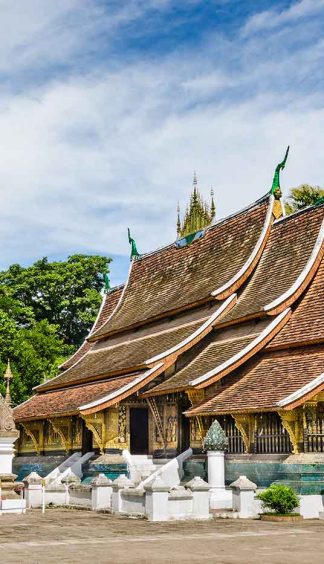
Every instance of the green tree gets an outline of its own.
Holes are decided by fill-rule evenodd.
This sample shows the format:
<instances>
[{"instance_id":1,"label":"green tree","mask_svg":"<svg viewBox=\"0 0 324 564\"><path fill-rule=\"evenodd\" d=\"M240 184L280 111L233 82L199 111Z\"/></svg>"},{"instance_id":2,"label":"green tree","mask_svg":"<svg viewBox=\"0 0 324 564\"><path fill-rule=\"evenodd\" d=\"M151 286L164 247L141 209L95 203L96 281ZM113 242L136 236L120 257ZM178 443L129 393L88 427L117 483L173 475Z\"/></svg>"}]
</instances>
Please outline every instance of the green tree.
<instances>
[{"instance_id":1,"label":"green tree","mask_svg":"<svg viewBox=\"0 0 324 564\"><path fill-rule=\"evenodd\" d=\"M28 398L32 393L32 388L44 381L44 379L54 376L57 372L58 366L67 356L73 352L73 347L69 346L62 342L57 333L57 327L49 324L47 320L36 322L29 328L19 327L15 321L10 318L8 314L0 310L0 374L4 374L8 357L10 360L14 378L11 384L11 393L14 406ZM0 388L0 393L5 394L5 385L2 380Z\"/></svg>"},{"instance_id":2,"label":"green tree","mask_svg":"<svg viewBox=\"0 0 324 564\"><path fill-rule=\"evenodd\" d=\"M102 277L101 273L108 271L109 258L98 256L90 256L78 254L69 257L67 261L57 262L48 262L46 257L27 267L23 267L17 264L12 265L5 271L0 273L0 309L8 313L19 325L30 327L34 321L39 322L45 320L57 327L58 336L67 344L78 346L89 331L95 318L101 302Z\"/></svg>"},{"instance_id":3,"label":"green tree","mask_svg":"<svg viewBox=\"0 0 324 564\"><path fill-rule=\"evenodd\" d=\"M56 375L60 364L70 355L81 342L92 326L102 299L100 294L103 282L101 273L108 272L109 259L98 256L73 255L66 261L50 263L45 257L28 268L15 264L0 273L0 376L4 373L7 361L10 358L13 378L10 389L14 406L31 396L33 387ZM0 393L5 394L5 384L0 378Z\"/></svg>"},{"instance_id":4,"label":"green tree","mask_svg":"<svg viewBox=\"0 0 324 564\"><path fill-rule=\"evenodd\" d=\"M285 207L287 215L289 215L310 205L314 205L319 199L324 197L324 190L318 186L312 186L307 184L303 184L298 187L291 189L288 197L285 203Z\"/></svg>"}]
</instances>

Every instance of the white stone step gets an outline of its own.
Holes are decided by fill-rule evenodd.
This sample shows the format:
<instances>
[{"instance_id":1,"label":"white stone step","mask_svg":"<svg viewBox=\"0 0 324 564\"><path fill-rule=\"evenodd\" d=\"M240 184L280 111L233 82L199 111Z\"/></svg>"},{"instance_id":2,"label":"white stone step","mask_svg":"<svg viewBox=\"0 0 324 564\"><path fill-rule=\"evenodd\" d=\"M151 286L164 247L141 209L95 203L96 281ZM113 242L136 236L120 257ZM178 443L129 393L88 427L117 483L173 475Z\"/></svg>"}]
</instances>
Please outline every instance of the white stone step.
<instances>
[{"instance_id":1,"label":"white stone step","mask_svg":"<svg viewBox=\"0 0 324 564\"><path fill-rule=\"evenodd\" d=\"M45 478L46 483L57 484L62 483L62 479L71 473L76 475L82 478L82 465L88 460L94 456L94 452L89 452L83 455L79 452L72 455L60 465L47 475Z\"/></svg>"}]
</instances>

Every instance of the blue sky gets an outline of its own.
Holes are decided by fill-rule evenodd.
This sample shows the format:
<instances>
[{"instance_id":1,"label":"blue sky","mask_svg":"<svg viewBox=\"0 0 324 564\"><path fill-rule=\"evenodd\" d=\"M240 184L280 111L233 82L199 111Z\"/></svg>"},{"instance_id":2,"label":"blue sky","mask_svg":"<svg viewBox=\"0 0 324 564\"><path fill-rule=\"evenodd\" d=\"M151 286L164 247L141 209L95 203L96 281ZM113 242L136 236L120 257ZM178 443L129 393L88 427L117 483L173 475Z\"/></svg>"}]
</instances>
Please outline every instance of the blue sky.
<instances>
[{"instance_id":1,"label":"blue sky","mask_svg":"<svg viewBox=\"0 0 324 564\"><path fill-rule=\"evenodd\" d=\"M44 255L55 260L76 252L108 254L114 258L111 268L112 282L119 283L126 278L129 262L128 225L140 251L145 252L172 241L175 236L175 213L177 202L184 208L190 193L193 169L197 171L199 187L206 198L213 185L219 219L254 201L270 188L274 168L289 143L292 150L281 182L285 191L304 182L323 185L324 89L323 65L324 51L324 0L277 1L253 0L33 0L18 3L0 0L2 31L0 42L0 213L1 269L16 261L27 265Z\"/></svg>"}]
</instances>

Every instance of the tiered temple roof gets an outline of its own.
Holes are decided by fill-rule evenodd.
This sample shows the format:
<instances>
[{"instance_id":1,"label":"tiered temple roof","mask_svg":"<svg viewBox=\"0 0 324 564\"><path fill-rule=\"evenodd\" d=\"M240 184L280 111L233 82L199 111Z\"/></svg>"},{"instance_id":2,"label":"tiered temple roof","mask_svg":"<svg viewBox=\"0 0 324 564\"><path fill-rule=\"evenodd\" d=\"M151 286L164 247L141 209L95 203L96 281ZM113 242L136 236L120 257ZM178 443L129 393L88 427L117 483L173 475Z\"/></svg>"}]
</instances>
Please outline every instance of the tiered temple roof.
<instances>
[{"instance_id":1,"label":"tiered temple roof","mask_svg":"<svg viewBox=\"0 0 324 564\"><path fill-rule=\"evenodd\" d=\"M185 390L204 389L205 399L189 411L188 415L223 413L246 410L269 410L288 399L302 389L309 394L307 386L316 386L323 371L324 349L324 286L323 237L324 205L314 206L286 218L275 220L274 208L275 197L267 195L244 210L205 229L200 238L187 245L173 244L133 260L126 285L107 293L92 332L77 352L61 367L63 371L55 378L37 387L35 396L15 409L15 417L19 421L76 413L87 414L102 410L136 392L144 398Z\"/></svg>"}]
</instances>

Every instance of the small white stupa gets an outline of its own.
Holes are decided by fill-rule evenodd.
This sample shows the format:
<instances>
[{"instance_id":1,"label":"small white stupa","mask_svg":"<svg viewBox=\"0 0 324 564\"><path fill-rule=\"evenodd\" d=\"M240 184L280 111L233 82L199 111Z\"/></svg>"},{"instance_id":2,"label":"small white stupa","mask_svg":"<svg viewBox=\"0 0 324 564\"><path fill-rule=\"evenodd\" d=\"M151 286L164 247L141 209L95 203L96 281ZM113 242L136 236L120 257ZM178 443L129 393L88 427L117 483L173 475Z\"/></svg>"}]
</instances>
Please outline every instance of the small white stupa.
<instances>
[{"instance_id":1,"label":"small white stupa","mask_svg":"<svg viewBox=\"0 0 324 564\"><path fill-rule=\"evenodd\" d=\"M6 394L4 399L0 393L0 485L0 513L15 512L20 513L25 511L25 500L20 496L19 491L23 486L23 484L15 481L17 477L12 471L12 463L14 455L14 445L19 436L19 432L16 427L11 406L10 385L10 380L13 378L9 360L4 377L6 381Z\"/></svg>"}]
</instances>

